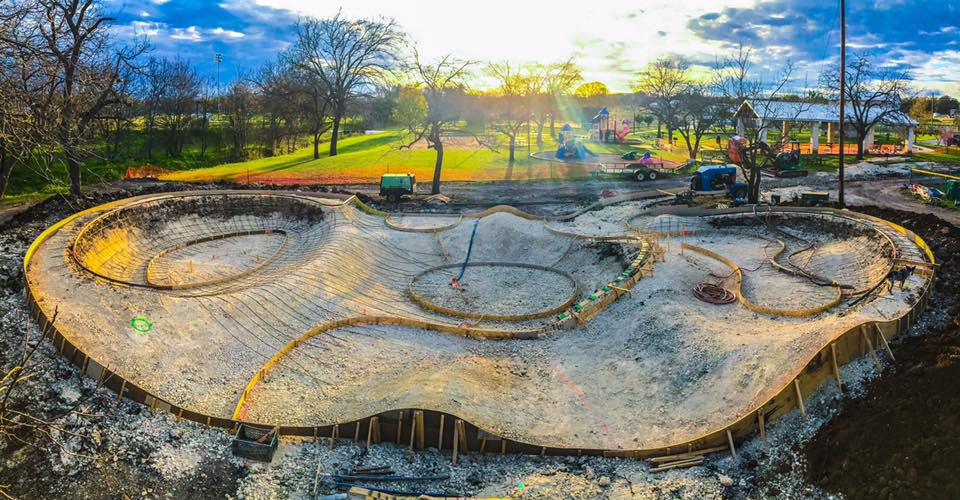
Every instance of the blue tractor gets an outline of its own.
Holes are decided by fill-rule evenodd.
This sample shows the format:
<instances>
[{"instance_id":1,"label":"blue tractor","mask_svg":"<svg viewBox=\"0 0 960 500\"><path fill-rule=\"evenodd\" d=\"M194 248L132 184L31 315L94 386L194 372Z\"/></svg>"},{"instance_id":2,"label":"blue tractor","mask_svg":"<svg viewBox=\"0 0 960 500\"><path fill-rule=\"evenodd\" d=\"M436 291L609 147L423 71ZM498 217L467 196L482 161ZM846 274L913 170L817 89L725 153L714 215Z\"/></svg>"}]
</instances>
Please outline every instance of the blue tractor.
<instances>
[{"instance_id":1,"label":"blue tractor","mask_svg":"<svg viewBox=\"0 0 960 500\"><path fill-rule=\"evenodd\" d=\"M703 165L696 171L691 179L691 191L698 192L723 191L732 199L737 203L745 203L748 192L748 187L746 183L737 181L737 173L738 167L734 165Z\"/></svg>"}]
</instances>

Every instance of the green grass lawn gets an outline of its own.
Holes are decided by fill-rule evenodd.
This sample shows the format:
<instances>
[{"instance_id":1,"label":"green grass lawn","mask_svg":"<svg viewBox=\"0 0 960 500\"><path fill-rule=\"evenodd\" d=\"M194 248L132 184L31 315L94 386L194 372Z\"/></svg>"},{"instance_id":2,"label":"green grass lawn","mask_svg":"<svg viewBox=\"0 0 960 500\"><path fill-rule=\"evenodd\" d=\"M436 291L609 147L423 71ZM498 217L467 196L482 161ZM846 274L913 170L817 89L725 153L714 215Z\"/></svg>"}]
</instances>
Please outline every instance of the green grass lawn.
<instances>
[{"instance_id":1,"label":"green grass lawn","mask_svg":"<svg viewBox=\"0 0 960 500\"><path fill-rule=\"evenodd\" d=\"M160 177L164 180L198 182L224 180L243 183L294 184L318 183L322 184L365 183L377 182L381 174L388 173L414 173L422 184L432 178L436 154L435 150L401 148L401 132L394 130L377 134L351 137L341 141L338 155L330 158L324 150L319 159L313 159L312 148L306 148L291 154L239 163L167 173ZM508 147L503 143L496 151L483 148L460 148L449 146L445 148L442 175L443 181L471 181L588 178L590 172L584 165L566 164L527 157L526 146L516 148L514 163L509 162ZM587 147L595 153L620 155L632 150L642 153L649 150L665 159L686 158L686 150L667 152L632 145L588 143ZM556 142L545 136L544 151L551 152L556 149Z\"/></svg>"},{"instance_id":2,"label":"green grass lawn","mask_svg":"<svg viewBox=\"0 0 960 500\"><path fill-rule=\"evenodd\" d=\"M912 159L916 161L924 161L950 163L960 163L960 149L956 148L951 148L948 150L943 150L927 153L914 153Z\"/></svg>"}]
</instances>

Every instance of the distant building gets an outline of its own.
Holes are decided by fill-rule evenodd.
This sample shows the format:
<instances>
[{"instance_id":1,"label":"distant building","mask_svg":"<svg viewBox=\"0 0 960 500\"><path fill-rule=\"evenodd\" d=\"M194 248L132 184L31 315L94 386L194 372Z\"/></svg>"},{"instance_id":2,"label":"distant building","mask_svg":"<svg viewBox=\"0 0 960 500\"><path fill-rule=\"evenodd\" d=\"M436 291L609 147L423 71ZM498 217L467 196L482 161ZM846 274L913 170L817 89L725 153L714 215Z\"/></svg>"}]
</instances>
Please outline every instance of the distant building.
<instances>
[{"instance_id":1,"label":"distant building","mask_svg":"<svg viewBox=\"0 0 960 500\"><path fill-rule=\"evenodd\" d=\"M820 147L819 140L821 124L826 124L828 142L832 141L835 129L839 124L839 107L838 103L828 104L815 104L799 102L766 101L756 102L744 101L735 113L738 120L738 133L742 133L744 128L741 120L747 119L762 120L764 125L760 132L760 141L766 141L767 131L771 127L782 125L782 129L786 134L791 123L804 123L810 127L811 137L808 152L829 153L832 149ZM913 151L916 129L919 123L901 111L896 111L884 117L882 125L894 127L905 141L903 151L909 153ZM864 150L871 148L874 144L875 127L871 127L864 141ZM849 117L853 115L853 107L848 103L845 115ZM846 135L851 136L852 127L848 127Z\"/></svg>"}]
</instances>

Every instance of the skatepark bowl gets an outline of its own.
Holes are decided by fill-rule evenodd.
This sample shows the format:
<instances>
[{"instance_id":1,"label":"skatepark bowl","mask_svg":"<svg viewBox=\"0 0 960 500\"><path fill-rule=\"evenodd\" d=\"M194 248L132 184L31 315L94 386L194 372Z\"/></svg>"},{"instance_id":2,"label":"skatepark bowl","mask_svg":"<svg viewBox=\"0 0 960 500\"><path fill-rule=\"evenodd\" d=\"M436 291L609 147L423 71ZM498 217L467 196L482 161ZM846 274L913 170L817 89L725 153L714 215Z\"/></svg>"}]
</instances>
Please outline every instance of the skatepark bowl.
<instances>
[{"instance_id":1,"label":"skatepark bowl","mask_svg":"<svg viewBox=\"0 0 960 500\"><path fill-rule=\"evenodd\" d=\"M803 411L802 400L825 382L843 389L838 366L859 356L887 359L889 339L910 327L927 303L936 265L926 244L909 230L879 219L847 211L783 207L706 210L610 205L576 216L548 220L505 206L462 215L386 214L353 199L263 191L208 191L144 196L118 201L75 214L45 231L30 248L23 263L31 311L59 351L86 374L127 398L205 425L234 429L242 422L279 429L281 435L370 442L392 441L412 448L436 447L458 453L604 454L609 456L644 457L694 450L735 451L736 444L792 409ZM720 305L696 299L691 291L703 282L728 289L734 302ZM887 286L890 271L912 266L903 286Z\"/></svg>"}]
</instances>

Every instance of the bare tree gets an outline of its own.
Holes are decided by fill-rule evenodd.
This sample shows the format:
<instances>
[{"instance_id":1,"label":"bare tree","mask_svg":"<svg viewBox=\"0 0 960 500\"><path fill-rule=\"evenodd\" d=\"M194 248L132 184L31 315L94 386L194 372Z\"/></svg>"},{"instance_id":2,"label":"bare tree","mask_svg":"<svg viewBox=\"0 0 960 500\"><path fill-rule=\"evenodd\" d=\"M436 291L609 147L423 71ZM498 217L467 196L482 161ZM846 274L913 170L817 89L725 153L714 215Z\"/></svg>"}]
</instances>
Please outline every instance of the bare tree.
<instances>
[{"instance_id":1,"label":"bare tree","mask_svg":"<svg viewBox=\"0 0 960 500\"><path fill-rule=\"evenodd\" d=\"M563 101L571 96L575 87L582 79L581 71L572 58L564 61L548 64L536 64L526 68L528 75L528 98L533 120L537 128L536 134L538 149L542 149L543 143L543 131L549 119L550 135L556 137L555 123L561 109L565 105Z\"/></svg>"},{"instance_id":2,"label":"bare tree","mask_svg":"<svg viewBox=\"0 0 960 500\"><path fill-rule=\"evenodd\" d=\"M167 154L173 158L181 155L196 105L200 95L201 80L194 67L182 60L175 60L169 64L168 68L166 90L162 97L162 113L160 117L160 122L167 135Z\"/></svg>"},{"instance_id":3,"label":"bare tree","mask_svg":"<svg viewBox=\"0 0 960 500\"><path fill-rule=\"evenodd\" d=\"M15 165L24 158L30 157L30 153L41 140L41 134L31 108L32 98L36 95L37 77L38 71L32 57L32 51L16 42L21 39L20 31L24 30L25 21L29 13L23 5L10 5L10 10L0 13L0 94L0 199L4 196Z\"/></svg>"},{"instance_id":4,"label":"bare tree","mask_svg":"<svg viewBox=\"0 0 960 500\"><path fill-rule=\"evenodd\" d=\"M329 156L336 156L340 128L349 106L356 98L368 92L376 80L384 73L392 69L396 63L396 54L403 40L403 35L394 21L389 19L377 20L364 19L356 20L345 19L340 11L333 18L321 20L309 18L300 20L296 27L297 38L291 50L292 59L303 69L309 72L326 86L332 120L332 132Z\"/></svg>"},{"instance_id":5,"label":"bare tree","mask_svg":"<svg viewBox=\"0 0 960 500\"><path fill-rule=\"evenodd\" d=\"M138 96L141 104L145 135L144 147L148 160L153 158L154 134L157 128L158 118L161 112L161 106L169 84L169 61L151 57L144 66L138 86Z\"/></svg>"},{"instance_id":6,"label":"bare tree","mask_svg":"<svg viewBox=\"0 0 960 500\"><path fill-rule=\"evenodd\" d=\"M695 160L700 149L703 136L716 125L724 117L727 106L725 101L709 94L707 85L699 83L690 83L682 93L677 96L678 104L675 117L674 126L683 138L687 146L690 160Z\"/></svg>"},{"instance_id":7,"label":"bare tree","mask_svg":"<svg viewBox=\"0 0 960 500\"><path fill-rule=\"evenodd\" d=\"M55 131L57 145L65 157L70 178L70 191L72 196L80 195L81 171L90 129L105 108L120 102L118 87L123 84L121 71L145 50L145 45L139 44L129 47L114 48L109 37L109 26L115 20L100 13L100 3L96 0L36 0L17 4L25 9L22 29L3 34L3 42L29 52L42 74L45 85L38 98L31 103L33 108L43 110L43 126Z\"/></svg>"},{"instance_id":8,"label":"bare tree","mask_svg":"<svg viewBox=\"0 0 960 500\"><path fill-rule=\"evenodd\" d=\"M303 84L297 81L297 76L292 68L284 65L280 62L270 62L261 67L257 75L252 81L257 87L260 95L261 111L265 116L264 126L268 129L264 137L264 142L270 155L278 154L283 152L285 143L287 152L291 152L300 129L300 117L304 115L302 109L308 104L304 102Z\"/></svg>"},{"instance_id":9,"label":"bare tree","mask_svg":"<svg viewBox=\"0 0 960 500\"><path fill-rule=\"evenodd\" d=\"M661 138L661 125L667 125L669 141L673 140L673 131L677 126L678 118L681 110L679 97L686 91L692 82L689 75L689 63L684 59L677 57L662 57L648 64L640 74L634 85L634 90L644 96L647 102L647 107L658 120L658 138Z\"/></svg>"},{"instance_id":10,"label":"bare tree","mask_svg":"<svg viewBox=\"0 0 960 500\"><path fill-rule=\"evenodd\" d=\"M315 64L303 59L316 56L317 52L314 47L320 42L312 38L317 36L316 30L312 28L300 27L298 31L298 40L290 50L281 54L279 58L279 64L283 71L290 73L290 77L296 88L305 124L312 141L314 159L320 159L319 147L322 135L332 128L331 107L331 93L325 79L321 78L317 73L323 69L323 64Z\"/></svg>"},{"instance_id":11,"label":"bare tree","mask_svg":"<svg viewBox=\"0 0 960 500\"><path fill-rule=\"evenodd\" d=\"M776 143L767 142L767 132L774 117L794 120L809 109L809 104L804 102L785 103L779 99L785 89L791 81L793 66L789 62L774 80L768 83L754 77L751 71L751 51L741 46L734 54L718 61L715 68L714 87L724 105L719 111L722 121L729 117L737 122L737 134L741 142L733 141L734 157L728 159L738 165L746 181L748 202L754 205L760 201L761 171L775 164L777 156L782 151L786 137L781 135Z\"/></svg>"},{"instance_id":12,"label":"bare tree","mask_svg":"<svg viewBox=\"0 0 960 500\"><path fill-rule=\"evenodd\" d=\"M862 161L864 153L864 142L871 129L880 124L886 123L894 116L901 115L901 101L909 95L908 77L905 73L892 69L875 67L866 55L861 54L853 58L847 65L844 91L850 111L845 120L857 134L857 159ZM827 89L839 89L839 72L825 72L821 77L822 85Z\"/></svg>"},{"instance_id":13,"label":"bare tree","mask_svg":"<svg viewBox=\"0 0 960 500\"><path fill-rule=\"evenodd\" d=\"M530 99L540 92L540 80L537 74L529 70L525 72L518 67L507 62L489 64L486 71L499 83L495 91L493 128L507 139L509 146L509 161L514 163L516 140L524 125L529 123L531 114L530 105Z\"/></svg>"},{"instance_id":14,"label":"bare tree","mask_svg":"<svg viewBox=\"0 0 960 500\"><path fill-rule=\"evenodd\" d=\"M250 122L255 109L256 95L246 82L241 80L234 82L224 96L225 111L231 140L231 157L236 161L241 161L247 159L247 146L250 134Z\"/></svg>"},{"instance_id":15,"label":"bare tree","mask_svg":"<svg viewBox=\"0 0 960 500\"><path fill-rule=\"evenodd\" d=\"M453 131L460 130L465 95L468 88L466 82L468 70L473 63L456 59L449 54L432 64L421 62L418 54L415 50L411 71L416 79L416 85L407 89L401 93L401 100L398 104L395 117L406 129L406 143L401 147L408 148L420 140L426 140L428 148L436 151L435 165L431 190L432 194L440 194L440 182L444 151L444 136Z\"/></svg>"}]
</instances>

